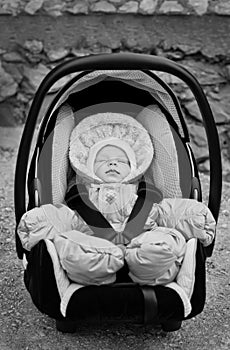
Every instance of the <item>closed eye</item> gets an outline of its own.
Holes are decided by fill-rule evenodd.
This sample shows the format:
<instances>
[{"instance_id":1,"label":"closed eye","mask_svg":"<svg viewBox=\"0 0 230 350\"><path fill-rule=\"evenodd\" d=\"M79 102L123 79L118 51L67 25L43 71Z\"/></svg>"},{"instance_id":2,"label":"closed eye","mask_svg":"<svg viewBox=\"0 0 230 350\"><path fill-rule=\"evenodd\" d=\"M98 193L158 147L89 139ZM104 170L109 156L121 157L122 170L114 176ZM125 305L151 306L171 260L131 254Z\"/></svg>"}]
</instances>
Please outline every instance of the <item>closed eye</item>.
<instances>
[{"instance_id":1,"label":"closed eye","mask_svg":"<svg viewBox=\"0 0 230 350\"><path fill-rule=\"evenodd\" d=\"M94 164L107 162L106 160L98 160L94 162L96 163Z\"/></svg>"},{"instance_id":2,"label":"closed eye","mask_svg":"<svg viewBox=\"0 0 230 350\"><path fill-rule=\"evenodd\" d=\"M130 163L127 159L123 158L115 158L113 159L100 159L95 161L95 164L99 164L100 165L104 163L115 161L117 161L119 163L123 164L130 165Z\"/></svg>"},{"instance_id":3,"label":"closed eye","mask_svg":"<svg viewBox=\"0 0 230 350\"><path fill-rule=\"evenodd\" d=\"M125 164L129 164L129 161L125 159L118 159L118 161Z\"/></svg>"}]
</instances>

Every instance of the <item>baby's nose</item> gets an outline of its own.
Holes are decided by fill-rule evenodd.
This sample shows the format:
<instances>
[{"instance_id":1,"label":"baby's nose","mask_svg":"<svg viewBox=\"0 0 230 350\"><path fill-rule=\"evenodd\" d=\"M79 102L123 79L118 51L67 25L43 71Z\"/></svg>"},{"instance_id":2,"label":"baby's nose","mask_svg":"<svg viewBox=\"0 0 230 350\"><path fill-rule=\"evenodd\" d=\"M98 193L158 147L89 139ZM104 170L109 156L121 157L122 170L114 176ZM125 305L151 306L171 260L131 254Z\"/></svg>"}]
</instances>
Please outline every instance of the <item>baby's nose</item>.
<instances>
[{"instance_id":1,"label":"baby's nose","mask_svg":"<svg viewBox=\"0 0 230 350\"><path fill-rule=\"evenodd\" d=\"M117 163L117 160L111 160L107 163L111 166L115 165L116 167Z\"/></svg>"}]
</instances>

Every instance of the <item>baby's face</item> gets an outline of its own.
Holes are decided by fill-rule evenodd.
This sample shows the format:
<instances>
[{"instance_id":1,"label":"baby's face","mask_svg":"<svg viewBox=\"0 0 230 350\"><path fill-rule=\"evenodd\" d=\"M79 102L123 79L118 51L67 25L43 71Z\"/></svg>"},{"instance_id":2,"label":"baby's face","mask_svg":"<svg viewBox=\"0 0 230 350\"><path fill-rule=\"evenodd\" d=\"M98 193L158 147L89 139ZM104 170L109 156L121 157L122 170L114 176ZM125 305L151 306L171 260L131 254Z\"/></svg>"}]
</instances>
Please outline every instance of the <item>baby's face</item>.
<instances>
[{"instance_id":1,"label":"baby's face","mask_svg":"<svg viewBox=\"0 0 230 350\"><path fill-rule=\"evenodd\" d=\"M128 158L125 152L121 149L115 146L109 145L102 148L97 154L94 164L94 172L96 176L100 178L104 182L109 183L120 182L129 174L131 170Z\"/></svg>"}]
</instances>

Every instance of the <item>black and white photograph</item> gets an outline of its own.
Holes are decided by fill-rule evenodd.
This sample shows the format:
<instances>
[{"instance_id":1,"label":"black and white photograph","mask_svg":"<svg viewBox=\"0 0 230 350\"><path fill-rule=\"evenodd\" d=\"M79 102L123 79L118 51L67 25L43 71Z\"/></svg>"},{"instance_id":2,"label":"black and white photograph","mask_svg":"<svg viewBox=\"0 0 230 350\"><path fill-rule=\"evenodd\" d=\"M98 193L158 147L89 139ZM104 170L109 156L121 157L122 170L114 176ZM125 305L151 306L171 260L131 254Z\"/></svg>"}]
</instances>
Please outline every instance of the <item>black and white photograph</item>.
<instances>
[{"instance_id":1,"label":"black and white photograph","mask_svg":"<svg viewBox=\"0 0 230 350\"><path fill-rule=\"evenodd\" d=\"M230 0L0 0L0 350L225 350L230 349L230 52Z\"/></svg>"}]
</instances>

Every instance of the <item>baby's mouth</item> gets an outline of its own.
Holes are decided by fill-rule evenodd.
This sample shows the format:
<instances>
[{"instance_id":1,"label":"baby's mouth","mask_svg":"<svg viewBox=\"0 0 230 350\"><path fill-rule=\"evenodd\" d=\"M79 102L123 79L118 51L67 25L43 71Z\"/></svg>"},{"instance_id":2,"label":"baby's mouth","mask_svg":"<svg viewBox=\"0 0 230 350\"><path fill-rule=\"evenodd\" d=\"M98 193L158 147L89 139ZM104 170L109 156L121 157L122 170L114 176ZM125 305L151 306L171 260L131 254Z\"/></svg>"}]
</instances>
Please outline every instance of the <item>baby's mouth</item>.
<instances>
[{"instance_id":1,"label":"baby's mouth","mask_svg":"<svg viewBox=\"0 0 230 350\"><path fill-rule=\"evenodd\" d=\"M113 173L120 174L117 170L113 169L106 171L106 174Z\"/></svg>"}]
</instances>

